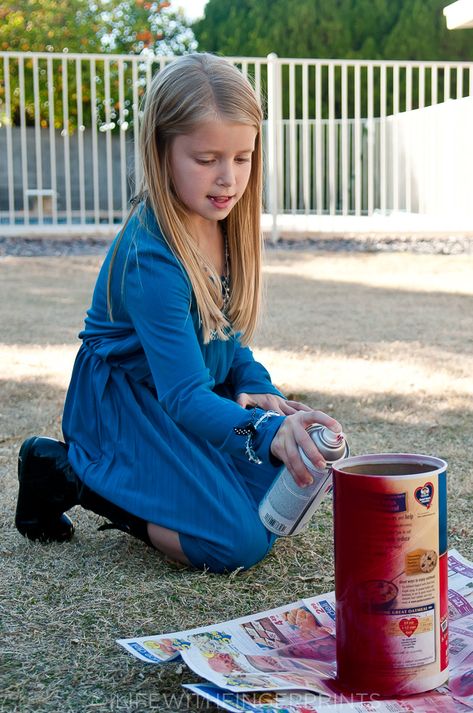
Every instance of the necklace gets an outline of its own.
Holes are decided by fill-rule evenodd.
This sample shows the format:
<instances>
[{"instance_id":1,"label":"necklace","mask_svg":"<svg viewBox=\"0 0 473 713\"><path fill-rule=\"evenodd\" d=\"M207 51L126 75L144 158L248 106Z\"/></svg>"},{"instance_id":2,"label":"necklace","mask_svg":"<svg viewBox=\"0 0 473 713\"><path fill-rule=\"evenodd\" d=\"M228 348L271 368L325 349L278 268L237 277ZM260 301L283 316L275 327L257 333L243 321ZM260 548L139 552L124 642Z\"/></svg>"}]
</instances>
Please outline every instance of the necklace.
<instances>
[{"instance_id":1,"label":"necklace","mask_svg":"<svg viewBox=\"0 0 473 713\"><path fill-rule=\"evenodd\" d=\"M221 278L222 295L223 299L222 308L222 312L226 318L230 300L230 289L231 285L230 270L230 260L227 234L226 227L222 226L224 245L224 274ZM219 338L217 330L213 329L210 332L210 340L213 341Z\"/></svg>"},{"instance_id":2,"label":"necklace","mask_svg":"<svg viewBox=\"0 0 473 713\"><path fill-rule=\"evenodd\" d=\"M224 248L224 274L221 281L222 285L223 299L222 312L226 315L230 300L230 272L229 255L228 240L227 233L225 228L223 228Z\"/></svg>"}]
</instances>

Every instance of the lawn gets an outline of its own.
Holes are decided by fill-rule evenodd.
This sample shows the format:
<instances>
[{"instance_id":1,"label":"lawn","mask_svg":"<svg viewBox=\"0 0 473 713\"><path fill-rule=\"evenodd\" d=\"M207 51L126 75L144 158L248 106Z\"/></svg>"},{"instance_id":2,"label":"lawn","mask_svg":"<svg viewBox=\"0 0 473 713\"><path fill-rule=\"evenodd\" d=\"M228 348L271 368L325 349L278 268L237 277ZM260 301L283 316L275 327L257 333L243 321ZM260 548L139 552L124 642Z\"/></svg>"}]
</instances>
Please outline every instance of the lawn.
<instances>
[{"instance_id":1,"label":"lawn","mask_svg":"<svg viewBox=\"0 0 473 713\"><path fill-rule=\"evenodd\" d=\"M221 576L191 571L167 561L137 541L117 531L96 532L101 519L78 508L71 512L77 532L70 544L45 546L24 540L13 527L16 492L16 455L23 438L35 433L60 437L61 409L84 317L101 257L7 257L0 259L1 369L0 449L1 501L1 562L2 658L0 710L8 712L103 713L110 711L197 711L203 707L179 685L197 679L178 663L155 668L135 660L116 645L115 638L175 631L247 614L333 589L333 550L331 505L327 501L304 535L279 540L271 556L250 571ZM277 385L287 393L334 415L343 423L353 454L388 451L421 452L446 458L449 463L449 544L471 559L473 553L473 255L428 255L404 253L326 253L293 249L268 251L265 262L267 285L265 314L254 346L256 356L269 368Z\"/></svg>"}]
</instances>

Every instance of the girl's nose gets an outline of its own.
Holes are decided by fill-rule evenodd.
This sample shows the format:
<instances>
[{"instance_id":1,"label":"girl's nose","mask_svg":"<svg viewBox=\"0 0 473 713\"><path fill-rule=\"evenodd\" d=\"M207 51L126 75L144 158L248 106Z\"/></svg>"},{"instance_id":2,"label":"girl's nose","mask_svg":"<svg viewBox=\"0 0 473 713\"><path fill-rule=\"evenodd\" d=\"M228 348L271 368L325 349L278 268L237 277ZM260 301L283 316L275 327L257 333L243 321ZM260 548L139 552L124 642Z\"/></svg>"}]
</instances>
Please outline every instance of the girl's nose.
<instances>
[{"instance_id":1,"label":"girl's nose","mask_svg":"<svg viewBox=\"0 0 473 713\"><path fill-rule=\"evenodd\" d=\"M229 162L227 163L221 163L221 169L220 174L217 180L217 184L224 186L232 186L235 182L235 176L233 164Z\"/></svg>"}]
</instances>

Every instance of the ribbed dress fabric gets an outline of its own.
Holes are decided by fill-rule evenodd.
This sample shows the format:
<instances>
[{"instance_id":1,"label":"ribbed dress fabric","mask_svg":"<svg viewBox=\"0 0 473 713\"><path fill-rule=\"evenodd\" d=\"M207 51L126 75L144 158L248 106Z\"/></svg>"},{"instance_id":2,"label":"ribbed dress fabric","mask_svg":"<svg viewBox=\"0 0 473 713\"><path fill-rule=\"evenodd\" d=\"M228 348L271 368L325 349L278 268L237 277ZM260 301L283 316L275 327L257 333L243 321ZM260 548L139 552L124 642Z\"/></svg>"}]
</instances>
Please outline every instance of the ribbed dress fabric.
<instances>
[{"instance_id":1,"label":"ribbed dress fabric","mask_svg":"<svg viewBox=\"0 0 473 713\"><path fill-rule=\"evenodd\" d=\"M194 297L187 274L167 244L150 209L142 203L126 227L116 255L111 278L112 320L107 305L107 283L114 241L100 271L85 322L64 409L63 432L69 447L69 460L76 474L94 491L134 515L179 532L182 548L193 565L219 572L256 564L270 549L276 538L263 527L256 511L260 500L282 466L270 455L270 444L284 417L274 415L261 422L251 443L261 464L248 459L246 436L234 432L265 415L259 408L249 413L233 400L240 392L280 394L263 366L254 360L251 350L241 345L238 335L233 334L228 340L215 339L204 345Z\"/></svg>"}]
</instances>

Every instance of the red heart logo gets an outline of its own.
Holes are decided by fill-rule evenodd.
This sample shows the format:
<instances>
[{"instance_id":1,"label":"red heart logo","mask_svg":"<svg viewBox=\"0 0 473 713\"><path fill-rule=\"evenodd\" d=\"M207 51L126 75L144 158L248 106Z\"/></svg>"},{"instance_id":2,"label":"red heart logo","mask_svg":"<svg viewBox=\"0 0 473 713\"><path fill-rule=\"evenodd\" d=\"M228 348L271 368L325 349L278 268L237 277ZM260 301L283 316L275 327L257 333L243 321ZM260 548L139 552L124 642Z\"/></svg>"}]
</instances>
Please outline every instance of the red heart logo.
<instances>
[{"instance_id":1,"label":"red heart logo","mask_svg":"<svg viewBox=\"0 0 473 713\"><path fill-rule=\"evenodd\" d=\"M412 636L412 635L418 627L419 622L417 618L413 617L409 619L404 618L399 621L399 627L404 634L408 637Z\"/></svg>"},{"instance_id":2,"label":"red heart logo","mask_svg":"<svg viewBox=\"0 0 473 713\"><path fill-rule=\"evenodd\" d=\"M427 482L422 486L415 489L414 495L415 499L422 505L428 509L429 509L432 503L434 491L434 486L432 482Z\"/></svg>"}]
</instances>

